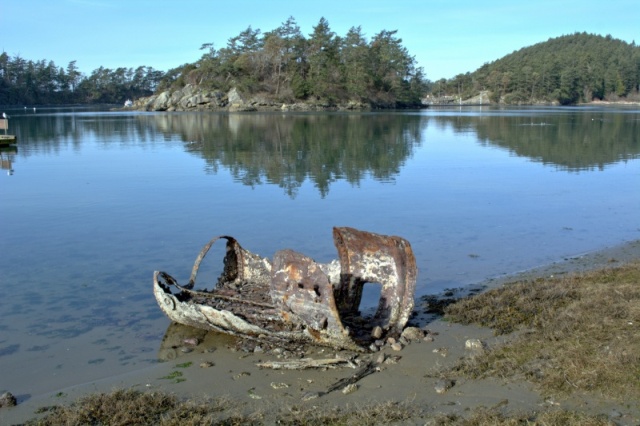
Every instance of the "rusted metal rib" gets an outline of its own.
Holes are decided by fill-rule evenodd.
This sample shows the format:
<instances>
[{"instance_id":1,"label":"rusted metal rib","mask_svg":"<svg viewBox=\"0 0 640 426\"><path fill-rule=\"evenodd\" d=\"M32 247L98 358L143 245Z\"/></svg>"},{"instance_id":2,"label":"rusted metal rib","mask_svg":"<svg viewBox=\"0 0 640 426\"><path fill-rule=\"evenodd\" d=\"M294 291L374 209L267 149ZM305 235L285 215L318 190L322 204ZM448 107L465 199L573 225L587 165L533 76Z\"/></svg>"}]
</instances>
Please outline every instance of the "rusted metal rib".
<instances>
[{"instance_id":1,"label":"rusted metal rib","mask_svg":"<svg viewBox=\"0 0 640 426\"><path fill-rule=\"evenodd\" d=\"M336 289L338 304L341 313L356 313L361 300L364 283L380 283L382 287L378 307L373 320L385 330L400 333L407 322L414 306L414 295L417 276L416 260L409 242L401 237L380 235L345 227L334 227L333 232L334 242L338 251L341 267L340 284Z\"/></svg>"}]
</instances>

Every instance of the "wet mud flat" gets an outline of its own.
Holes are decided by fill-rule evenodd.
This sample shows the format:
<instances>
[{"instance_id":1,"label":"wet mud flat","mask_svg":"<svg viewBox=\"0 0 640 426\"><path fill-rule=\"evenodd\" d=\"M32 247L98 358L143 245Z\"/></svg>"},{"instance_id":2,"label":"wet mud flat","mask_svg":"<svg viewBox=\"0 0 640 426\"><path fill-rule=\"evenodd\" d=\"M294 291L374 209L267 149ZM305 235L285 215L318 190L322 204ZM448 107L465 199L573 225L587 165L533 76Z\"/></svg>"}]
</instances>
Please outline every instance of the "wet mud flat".
<instances>
[{"instance_id":1,"label":"wet mud flat","mask_svg":"<svg viewBox=\"0 0 640 426\"><path fill-rule=\"evenodd\" d=\"M50 394L33 396L12 408L0 410L0 423L15 424L46 413L42 408L70 404L82 395L119 389L168 392L182 399L198 400L203 398L224 397L241 406L233 409L249 413L266 413L310 409L328 410L338 407L347 410L357 407L393 402L411 407L420 420L441 414L464 414L479 407L492 408L507 412L562 409L588 412L612 416L618 424L637 424L640 415L636 408L595 401L586 406L583 401L541 396L527 380L505 380L501 378L465 379L442 373L463 359L475 356L478 343L486 349L507 342L510 336L495 336L491 329L472 325L464 325L443 321L435 307L438 302L484 291L508 282L561 275L622 264L640 257L640 242L636 241L617 247L575 257L530 271L494 278L465 289L451 289L442 294L418 300L408 325L422 331L422 336L399 346L385 340L379 351L365 354L306 345L284 349L187 327L177 327L166 335L157 357L165 361L141 371L69 388ZM280 362L285 365L302 359L327 360L344 360L336 369L328 364L318 368L298 369L282 369L266 368L260 365ZM345 382L368 365L373 365L375 371L356 380L348 391L346 385L329 391L336 383Z\"/></svg>"}]
</instances>

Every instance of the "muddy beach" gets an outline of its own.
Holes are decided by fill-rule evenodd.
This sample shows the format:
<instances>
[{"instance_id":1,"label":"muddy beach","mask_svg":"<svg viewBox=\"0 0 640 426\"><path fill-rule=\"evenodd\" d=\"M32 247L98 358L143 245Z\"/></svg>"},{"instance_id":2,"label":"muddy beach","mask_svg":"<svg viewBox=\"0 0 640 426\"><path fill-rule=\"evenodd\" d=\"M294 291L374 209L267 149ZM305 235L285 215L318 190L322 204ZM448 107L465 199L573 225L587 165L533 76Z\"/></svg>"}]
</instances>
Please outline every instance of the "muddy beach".
<instances>
[{"instance_id":1,"label":"muddy beach","mask_svg":"<svg viewBox=\"0 0 640 426\"><path fill-rule=\"evenodd\" d=\"M543 396L527 381L507 380L497 377L474 380L441 374L462 358L473 356L473 341L490 348L508 340L510 336L495 336L491 329L472 325L461 325L443 320L424 299L418 299L410 325L423 331L422 336L399 348L387 343L378 353L358 354L318 347L304 347L298 351L264 347L253 342L241 343L231 337L180 326L170 327L156 356L163 361L154 366L132 373L59 390L48 394L26 396L16 395L19 403L16 407L0 409L0 424L17 424L46 414L46 407L70 404L83 395L120 389L133 389L145 392L167 392L183 399L195 400L223 397L240 404L235 408L246 413L288 411L315 408L319 410L341 407L346 410L358 407L396 402L410 407L418 413L419 425L432 415L452 413L462 415L479 407L497 408L505 412L532 411L558 408L612 417L618 424L637 424L640 420L638 406L575 397L567 398ZM433 295L437 299L456 298L494 288L510 282L557 276L620 265L640 258L640 241L633 241L622 245L565 259L535 269L492 278L464 289L452 289L443 295ZM318 360L348 360L337 368L324 367L299 370L261 368L259 364L295 361L302 358L312 358ZM338 383L355 375L369 364L375 365L375 371L355 381L347 392L343 386L330 391Z\"/></svg>"}]
</instances>

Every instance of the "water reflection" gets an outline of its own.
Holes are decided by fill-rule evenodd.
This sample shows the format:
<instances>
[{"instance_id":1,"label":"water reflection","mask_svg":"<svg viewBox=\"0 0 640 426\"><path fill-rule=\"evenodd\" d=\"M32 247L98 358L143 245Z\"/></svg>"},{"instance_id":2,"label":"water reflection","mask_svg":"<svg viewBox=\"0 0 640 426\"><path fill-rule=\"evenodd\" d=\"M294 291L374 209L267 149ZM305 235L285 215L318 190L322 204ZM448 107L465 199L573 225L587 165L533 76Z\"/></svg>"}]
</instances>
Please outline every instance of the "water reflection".
<instances>
[{"instance_id":1,"label":"water reflection","mask_svg":"<svg viewBox=\"0 0 640 426\"><path fill-rule=\"evenodd\" d=\"M570 172L601 169L608 165L638 157L640 152L640 121L637 114L610 114L605 111L570 111L558 114L558 110L544 113L447 115L363 114L277 115L157 115L152 118L153 124L165 134L176 133L187 142L186 149L205 158L208 172L215 173L222 167L230 171L237 182L252 186L268 183L281 186L293 198L305 179L310 179L323 196L327 195L331 183L342 179L356 185L367 175L384 182L393 181L415 148L422 144L426 128L433 125L441 129L450 129L455 133L474 133L481 145L499 147L517 155Z\"/></svg>"},{"instance_id":2,"label":"water reflection","mask_svg":"<svg viewBox=\"0 0 640 426\"><path fill-rule=\"evenodd\" d=\"M600 112L582 112L578 114L563 115L496 117L491 120L473 120L474 129L481 143L502 147L519 156L526 157L546 165L555 165L559 170L575 172L598 169L602 170L605 166L639 157L640 149L640 121L637 116L631 116L624 114L604 114Z\"/></svg>"},{"instance_id":3,"label":"water reflection","mask_svg":"<svg viewBox=\"0 0 640 426\"><path fill-rule=\"evenodd\" d=\"M173 361L182 356L195 350L204 353L213 353L218 347L235 346L237 339L232 336L211 331L207 331L176 323L170 323L166 330L157 353L157 357L159 361Z\"/></svg>"},{"instance_id":4,"label":"water reflection","mask_svg":"<svg viewBox=\"0 0 640 426\"><path fill-rule=\"evenodd\" d=\"M309 178L323 197L327 195L331 183L341 179L357 185L366 175L381 181L392 181L406 160L420 143L422 131L426 121L424 117L398 114L331 114L299 115L265 114L205 115L178 115L157 115L153 117L154 124L165 133L178 133L183 140L188 141L185 149L205 158L208 172L215 173L222 167L230 171L235 181L251 186L267 183L279 185L290 197L295 197L300 186Z\"/></svg>"},{"instance_id":5,"label":"water reflection","mask_svg":"<svg viewBox=\"0 0 640 426\"><path fill-rule=\"evenodd\" d=\"M28 156L34 153L56 153L64 146L72 145L79 150L83 142L96 140L99 145L121 145L138 144L152 146L170 141L184 144L184 150L204 159L206 172L215 174L222 169L228 170L236 182L253 187L265 184L279 185L289 197L294 198L305 181L310 180L324 198L328 194L332 183L342 179L356 186L367 176L383 182L393 182L407 160L424 141L427 129L432 126L458 134L473 133L480 145L498 147L514 154L569 172L602 169L608 165L640 157L640 114L635 110L626 111L599 109L554 109L510 111L491 110L479 113L469 110L450 112L439 110L416 113L288 114L272 113L232 114L182 113L164 114L75 112L16 117L16 132L23 148L20 156Z\"/></svg>"},{"instance_id":6,"label":"water reflection","mask_svg":"<svg viewBox=\"0 0 640 426\"><path fill-rule=\"evenodd\" d=\"M17 153L17 147L13 146L6 147L0 147L0 169L4 170L10 176L14 174L13 164L15 160L15 157Z\"/></svg>"}]
</instances>

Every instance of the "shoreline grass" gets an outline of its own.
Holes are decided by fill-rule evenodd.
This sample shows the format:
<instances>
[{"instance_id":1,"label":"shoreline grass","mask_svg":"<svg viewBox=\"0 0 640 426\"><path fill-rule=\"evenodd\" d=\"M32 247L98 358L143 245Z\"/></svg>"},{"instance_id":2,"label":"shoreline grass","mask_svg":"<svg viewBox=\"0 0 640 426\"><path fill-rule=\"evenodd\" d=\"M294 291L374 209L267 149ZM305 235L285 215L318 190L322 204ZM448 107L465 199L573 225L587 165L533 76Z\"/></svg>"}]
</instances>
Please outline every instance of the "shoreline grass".
<instances>
[{"instance_id":1,"label":"shoreline grass","mask_svg":"<svg viewBox=\"0 0 640 426\"><path fill-rule=\"evenodd\" d=\"M466 360L455 368L458 373L475 378L491 376L504 378L521 376L539 386L543 393L566 395L576 391L614 398L619 401L640 401L640 262L636 261L622 266L560 277L510 284L455 303L445 308L445 319L466 324L474 323L490 327L498 334L518 333L508 344L493 349L480 356Z\"/></svg>"}]
</instances>

